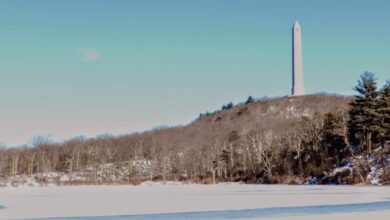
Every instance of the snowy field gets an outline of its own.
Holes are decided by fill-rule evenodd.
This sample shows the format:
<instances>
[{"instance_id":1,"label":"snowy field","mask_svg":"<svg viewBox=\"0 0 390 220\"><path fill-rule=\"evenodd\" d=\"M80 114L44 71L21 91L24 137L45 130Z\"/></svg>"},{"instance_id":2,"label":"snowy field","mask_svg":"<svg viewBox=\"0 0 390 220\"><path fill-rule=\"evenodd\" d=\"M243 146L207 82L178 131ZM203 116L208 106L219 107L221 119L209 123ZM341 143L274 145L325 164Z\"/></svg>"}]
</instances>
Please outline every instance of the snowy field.
<instances>
[{"instance_id":1,"label":"snowy field","mask_svg":"<svg viewBox=\"0 0 390 220\"><path fill-rule=\"evenodd\" d=\"M39 219L43 218L56 219L161 219L297 219L326 219L390 219L390 187L376 186L317 186L259 185L230 184L204 185L172 183L163 184L159 183L144 183L139 186L72 186L60 187L56 186L36 187L25 186L0 188L0 219Z\"/></svg>"}]
</instances>

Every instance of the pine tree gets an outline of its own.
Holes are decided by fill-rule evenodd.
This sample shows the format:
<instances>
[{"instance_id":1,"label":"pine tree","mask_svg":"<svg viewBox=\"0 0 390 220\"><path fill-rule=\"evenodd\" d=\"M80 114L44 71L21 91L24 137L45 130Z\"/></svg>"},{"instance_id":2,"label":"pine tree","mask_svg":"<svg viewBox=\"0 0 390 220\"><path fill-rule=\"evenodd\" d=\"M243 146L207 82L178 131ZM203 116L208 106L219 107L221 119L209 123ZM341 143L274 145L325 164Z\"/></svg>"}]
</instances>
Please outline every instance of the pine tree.
<instances>
[{"instance_id":1,"label":"pine tree","mask_svg":"<svg viewBox=\"0 0 390 220\"><path fill-rule=\"evenodd\" d=\"M390 81L386 81L388 82L384 85L379 94L377 113L378 117L377 120L377 124L373 126L373 130L375 134L375 136L381 144L382 148L383 148L385 142L390 140Z\"/></svg>"},{"instance_id":2,"label":"pine tree","mask_svg":"<svg viewBox=\"0 0 390 220\"><path fill-rule=\"evenodd\" d=\"M374 130L375 130L374 126L376 125L378 117L377 109L378 105L377 99L378 95L376 79L374 74L370 72L366 72L361 75L361 79L358 81L358 85L353 89L358 93L355 97L354 101L350 102L351 108L349 113L350 117L348 124L349 130L349 134L350 142L355 145L359 146L364 145L367 150L367 154L371 155L372 149L372 135Z\"/></svg>"}]
</instances>

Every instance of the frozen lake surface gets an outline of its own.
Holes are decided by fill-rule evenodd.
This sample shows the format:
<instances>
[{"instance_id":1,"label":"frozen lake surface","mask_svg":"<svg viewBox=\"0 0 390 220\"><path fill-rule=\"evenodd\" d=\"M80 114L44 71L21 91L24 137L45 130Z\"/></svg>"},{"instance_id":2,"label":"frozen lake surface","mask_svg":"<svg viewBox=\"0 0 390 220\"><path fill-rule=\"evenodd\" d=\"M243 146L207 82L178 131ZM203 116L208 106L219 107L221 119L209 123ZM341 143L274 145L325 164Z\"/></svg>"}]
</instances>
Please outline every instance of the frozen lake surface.
<instances>
[{"instance_id":1,"label":"frozen lake surface","mask_svg":"<svg viewBox=\"0 0 390 220\"><path fill-rule=\"evenodd\" d=\"M4 208L0 210L0 219L69 219L73 220L98 219L111 219L115 220L128 219L270 219L312 219L314 215L316 219L390 219L390 187L356 186L300 186L278 185L247 185L234 183L230 184L204 185L172 183L163 184L153 183L145 183L139 186L73 186L59 187L55 186L39 187L10 187L0 188L0 203Z\"/></svg>"},{"instance_id":2,"label":"frozen lake surface","mask_svg":"<svg viewBox=\"0 0 390 220\"><path fill-rule=\"evenodd\" d=\"M266 208L241 210L219 211L193 212L176 213L156 214L133 215L115 216L105 216L75 217L47 218L47 220L84 220L93 219L100 220L104 219L111 220L124 220L128 219L151 220L157 219L164 220L177 220L208 219L266 219L280 217L295 217L311 215L325 215L343 213L362 213L379 211L390 210L390 201L384 201L382 202L378 202L354 204L334 205L310 206L287 207L273 208Z\"/></svg>"}]
</instances>

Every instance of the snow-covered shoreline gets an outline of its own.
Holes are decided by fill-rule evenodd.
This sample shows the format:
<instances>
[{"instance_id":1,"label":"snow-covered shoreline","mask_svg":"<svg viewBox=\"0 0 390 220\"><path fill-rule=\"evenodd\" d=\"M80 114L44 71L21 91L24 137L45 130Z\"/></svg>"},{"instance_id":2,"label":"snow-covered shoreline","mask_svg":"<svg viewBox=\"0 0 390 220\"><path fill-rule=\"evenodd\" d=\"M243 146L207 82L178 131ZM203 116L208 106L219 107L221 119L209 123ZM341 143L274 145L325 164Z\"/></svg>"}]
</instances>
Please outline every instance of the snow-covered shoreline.
<instances>
[{"instance_id":1,"label":"snow-covered shoreline","mask_svg":"<svg viewBox=\"0 0 390 220\"><path fill-rule=\"evenodd\" d=\"M282 207L311 206L365 203L387 201L390 197L390 187L360 186L308 186L298 185L294 186L288 185L253 185L230 183L211 185L185 184L173 182L163 183L145 182L138 186L118 185L83 186L57 186L35 187L24 186L0 188L0 202L5 208L0 210L0 219L15 219L84 216L105 216L162 213L194 212L201 211L236 210L265 208ZM379 219L387 219L390 215L390 209L368 213ZM354 215L354 213L340 213L335 216ZM366 213L359 213L354 217L366 216ZM298 218L304 219L305 215Z\"/></svg>"}]
</instances>

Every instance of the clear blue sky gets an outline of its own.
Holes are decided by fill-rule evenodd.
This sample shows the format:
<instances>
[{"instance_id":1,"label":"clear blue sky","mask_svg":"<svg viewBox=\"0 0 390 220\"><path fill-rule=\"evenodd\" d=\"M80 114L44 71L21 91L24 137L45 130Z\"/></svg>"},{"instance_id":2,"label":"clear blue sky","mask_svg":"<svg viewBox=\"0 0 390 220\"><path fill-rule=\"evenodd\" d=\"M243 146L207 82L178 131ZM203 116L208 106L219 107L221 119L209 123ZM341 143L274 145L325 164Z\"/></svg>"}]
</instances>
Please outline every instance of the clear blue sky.
<instances>
[{"instance_id":1,"label":"clear blue sky","mask_svg":"<svg viewBox=\"0 0 390 220\"><path fill-rule=\"evenodd\" d=\"M305 85L307 93L326 91L332 93L351 94L359 74L366 70L376 72L381 84L390 77L390 1L330 0L325 1L299 0L290 1L232 0L137 0L128 1L110 0L48 0L20 1L0 1L0 141L10 145L26 143L33 135L50 135L57 140L79 135L93 136L104 133L118 134L148 129L162 124L173 125L189 123L201 112L213 110L230 101L237 102L244 101L249 94L255 97L270 96L282 96L289 93L291 77L291 27L295 20L299 20L302 27Z\"/></svg>"}]
</instances>

